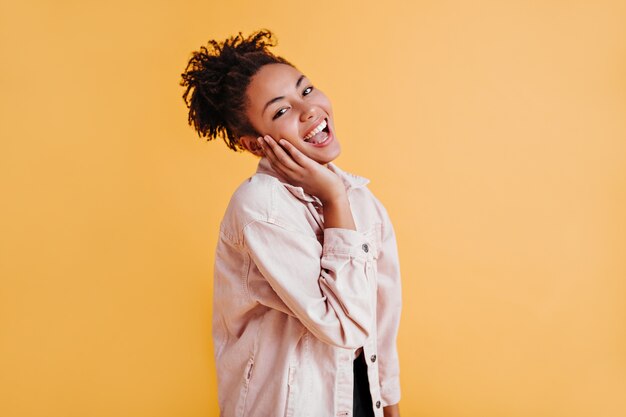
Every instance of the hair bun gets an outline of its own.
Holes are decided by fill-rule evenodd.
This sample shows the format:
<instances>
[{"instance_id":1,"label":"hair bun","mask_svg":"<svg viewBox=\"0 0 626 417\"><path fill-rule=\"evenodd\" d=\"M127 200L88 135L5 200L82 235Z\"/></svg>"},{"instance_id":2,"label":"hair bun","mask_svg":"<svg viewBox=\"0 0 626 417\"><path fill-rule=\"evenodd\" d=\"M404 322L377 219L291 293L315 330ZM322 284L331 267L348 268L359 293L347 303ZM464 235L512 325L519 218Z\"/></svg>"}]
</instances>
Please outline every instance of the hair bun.
<instances>
[{"instance_id":1,"label":"hair bun","mask_svg":"<svg viewBox=\"0 0 626 417\"><path fill-rule=\"evenodd\" d=\"M207 45L193 52L181 80L180 85L187 88L182 97L189 110L188 123L193 126L200 136L205 136L209 140L222 136L229 147L235 150L239 149L237 135L254 133L245 115L245 91L251 78L263 65L271 63L290 63L285 60L272 54L267 48L277 45L272 32L266 29L262 29L245 38L241 32L221 42L210 40Z\"/></svg>"}]
</instances>

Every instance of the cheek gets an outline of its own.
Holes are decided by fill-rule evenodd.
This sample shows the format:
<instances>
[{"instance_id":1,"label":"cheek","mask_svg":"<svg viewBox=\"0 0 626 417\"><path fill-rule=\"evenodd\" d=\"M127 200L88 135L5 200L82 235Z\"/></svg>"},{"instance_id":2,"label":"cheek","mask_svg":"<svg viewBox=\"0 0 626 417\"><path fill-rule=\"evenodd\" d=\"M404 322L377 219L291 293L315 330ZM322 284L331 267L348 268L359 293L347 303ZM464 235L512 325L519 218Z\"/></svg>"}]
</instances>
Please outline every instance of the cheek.
<instances>
[{"instance_id":1,"label":"cheek","mask_svg":"<svg viewBox=\"0 0 626 417\"><path fill-rule=\"evenodd\" d=\"M255 124L255 126L258 130L261 135L270 135L276 139L283 129L282 124L278 119L274 121L270 117L268 118L258 119Z\"/></svg>"},{"instance_id":2,"label":"cheek","mask_svg":"<svg viewBox=\"0 0 626 417\"><path fill-rule=\"evenodd\" d=\"M248 122L253 129L259 134L261 135L265 133L266 132L268 127L267 123L263 118L257 117L248 113L247 115L248 119Z\"/></svg>"},{"instance_id":3,"label":"cheek","mask_svg":"<svg viewBox=\"0 0 626 417\"><path fill-rule=\"evenodd\" d=\"M276 133L280 134L282 138L289 139L299 139L299 129L298 122L297 118L293 117L285 117L286 115L280 118L284 120L276 121L274 129Z\"/></svg>"},{"instance_id":4,"label":"cheek","mask_svg":"<svg viewBox=\"0 0 626 417\"><path fill-rule=\"evenodd\" d=\"M332 109L331 103L329 99L323 92L319 92L317 99L319 105L323 107L328 109L330 111L331 107Z\"/></svg>"}]
</instances>

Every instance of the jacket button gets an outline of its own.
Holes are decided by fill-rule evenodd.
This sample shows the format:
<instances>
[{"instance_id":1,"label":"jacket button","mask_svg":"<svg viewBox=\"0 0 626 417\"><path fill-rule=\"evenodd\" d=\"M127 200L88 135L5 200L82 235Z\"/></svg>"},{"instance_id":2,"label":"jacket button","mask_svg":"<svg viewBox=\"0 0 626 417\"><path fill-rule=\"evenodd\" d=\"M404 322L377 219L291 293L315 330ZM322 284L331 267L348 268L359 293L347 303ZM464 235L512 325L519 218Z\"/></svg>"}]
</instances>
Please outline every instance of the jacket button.
<instances>
[{"instance_id":1,"label":"jacket button","mask_svg":"<svg viewBox=\"0 0 626 417\"><path fill-rule=\"evenodd\" d=\"M380 408L381 404L381 402L379 401L376 402L376 407L379 408Z\"/></svg>"},{"instance_id":2,"label":"jacket button","mask_svg":"<svg viewBox=\"0 0 626 417\"><path fill-rule=\"evenodd\" d=\"M375 354L373 355L372 355L370 359L371 359L372 362L375 362L377 357Z\"/></svg>"},{"instance_id":3,"label":"jacket button","mask_svg":"<svg viewBox=\"0 0 626 417\"><path fill-rule=\"evenodd\" d=\"M369 245L367 244L363 244L362 247L363 251L367 253L369 250Z\"/></svg>"}]
</instances>

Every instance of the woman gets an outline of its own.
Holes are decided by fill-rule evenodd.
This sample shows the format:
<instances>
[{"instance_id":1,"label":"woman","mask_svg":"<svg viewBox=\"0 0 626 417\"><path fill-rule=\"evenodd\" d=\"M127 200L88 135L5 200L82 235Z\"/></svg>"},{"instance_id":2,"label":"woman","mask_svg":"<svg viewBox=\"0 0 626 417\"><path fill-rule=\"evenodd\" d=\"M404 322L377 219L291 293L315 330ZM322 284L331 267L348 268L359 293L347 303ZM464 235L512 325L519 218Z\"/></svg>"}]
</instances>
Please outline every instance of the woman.
<instances>
[{"instance_id":1,"label":"woman","mask_svg":"<svg viewBox=\"0 0 626 417\"><path fill-rule=\"evenodd\" d=\"M366 187L368 179L345 172L331 162L341 153L330 102L294 65L267 50L274 45L270 31L260 31L244 39L241 33L222 42L211 41L192 55L180 82L186 89L183 97L189 109L189 122L200 135L212 140L221 137L232 150L249 152L261 158L256 173L241 184L233 194L222 221L215 257L213 333L218 382L218 399L221 416L311 416L397 416L400 397L399 366L396 342L401 310L401 286L395 234L385 208Z\"/></svg>"}]
</instances>

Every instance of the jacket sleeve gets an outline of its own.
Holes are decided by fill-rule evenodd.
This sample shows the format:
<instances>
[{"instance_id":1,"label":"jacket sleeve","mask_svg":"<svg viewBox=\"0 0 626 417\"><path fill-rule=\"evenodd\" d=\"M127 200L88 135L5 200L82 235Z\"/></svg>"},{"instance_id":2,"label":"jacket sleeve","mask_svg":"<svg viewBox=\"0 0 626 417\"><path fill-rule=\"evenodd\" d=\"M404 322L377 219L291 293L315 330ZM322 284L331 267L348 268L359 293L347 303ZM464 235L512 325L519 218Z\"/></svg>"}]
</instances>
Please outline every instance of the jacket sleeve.
<instances>
[{"instance_id":1,"label":"jacket sleeve","mask_svg":"<svg viewBox=\"0 0 626 417\"><path fill-rule=\"evenodd\" d=\"M379 201L374 199L382 216L382 241L377 263L378 270L377 313L377 344L379 363L379 376L382 401L384 406L397 404L400 400L399 360L396 341L398 333L402 306L401 287L401 281L397 243L394 229L386 210Z\"/></svg>"},{"instance_id":2,"label":"jacket sleeve","mask_svg":"<svg viewBox=\"0 0 626 417\"><path fill-rule=\"evenodd\" d=\"M244 245L252 260L274 291L307 329L319 339L329 344L345 348L361 347L370 333L375 313L372 302L376 286L366 274L367 255L363 245L369 243L362 233L350 229L334 228L325 228L323 245L313 236L290 230L280 225L265 220L257 220L247 224L243 231Z\"/></svg>"}]
</instances>

